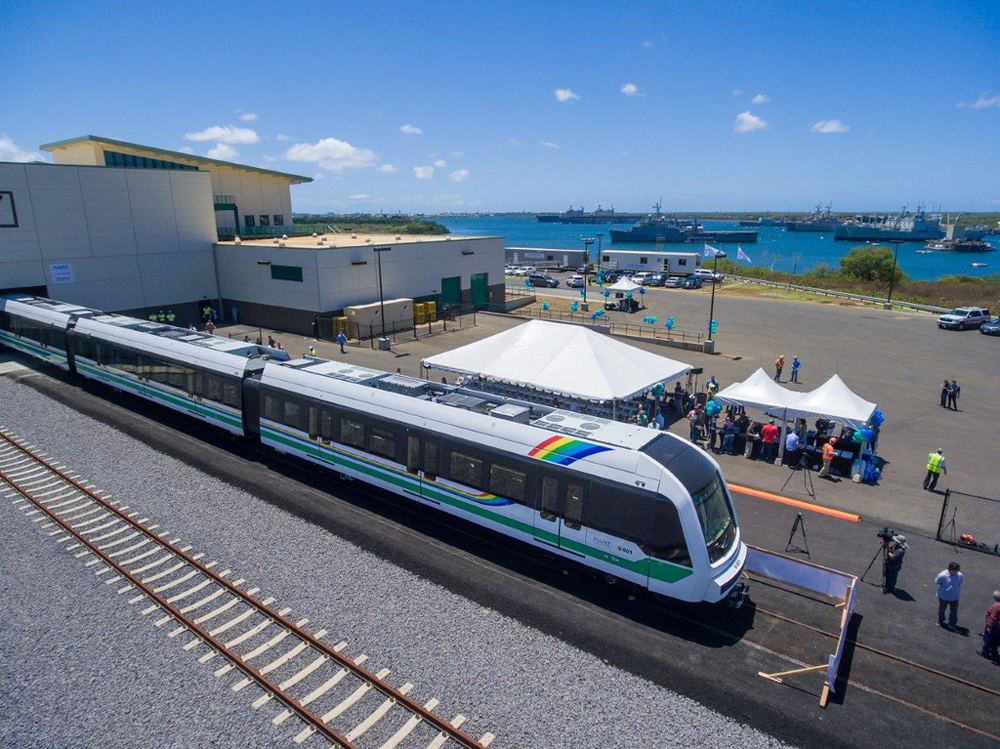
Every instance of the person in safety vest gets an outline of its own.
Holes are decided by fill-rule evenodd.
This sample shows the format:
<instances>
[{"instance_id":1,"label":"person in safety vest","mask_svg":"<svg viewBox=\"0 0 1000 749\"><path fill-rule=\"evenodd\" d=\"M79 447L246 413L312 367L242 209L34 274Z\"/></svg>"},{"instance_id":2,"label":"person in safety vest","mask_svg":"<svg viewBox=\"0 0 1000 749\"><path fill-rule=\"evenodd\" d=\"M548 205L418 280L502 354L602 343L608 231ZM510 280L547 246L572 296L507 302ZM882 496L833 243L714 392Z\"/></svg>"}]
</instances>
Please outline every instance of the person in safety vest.
<instances>
[{"instance_id":1,"label":"person in safety vest","mask_svg":"<svg viewBox=\"0 0 1000 749\"><path fill-rule=\"evenodd\" d=\"M934 491L938 480L942 473L947 474L946 460L943 454L943 449L939 448L936 452L929 454L927 466L927 472L923 484L924 490Z\"/></svg>"},{"instance_id":2,"label":"person in safety vest","mask_svg":"<svg viewBox=\"0 0 1000 749\"><path fill-rule=\"evenodd\" d=\"M166 315L162 309L157 313L157 321L161 323L165 323L167 319Z\"/></svg>"},{"instance_id":3,"label":"person in safety vest","mask_svg":"<svg viewBox=\"0 0 1000 749\"><path fill-rule=\"evenodd\" d=\"M172 325L175 323L176 317L175 313L173 313L172 309L168 309L166 316L166 320L168 324Z\"/></svg>"},{"instance_id":4,"label":"person in safety vest","mask_svg":"<svg viewBox=\"0 0 1000 749\"><path fill-rule=\"evenodd\" d=\"M157 320L157 314L154 312L149 315L148 319L151 321L156 322Z\"/></svg>"}]
</instances>

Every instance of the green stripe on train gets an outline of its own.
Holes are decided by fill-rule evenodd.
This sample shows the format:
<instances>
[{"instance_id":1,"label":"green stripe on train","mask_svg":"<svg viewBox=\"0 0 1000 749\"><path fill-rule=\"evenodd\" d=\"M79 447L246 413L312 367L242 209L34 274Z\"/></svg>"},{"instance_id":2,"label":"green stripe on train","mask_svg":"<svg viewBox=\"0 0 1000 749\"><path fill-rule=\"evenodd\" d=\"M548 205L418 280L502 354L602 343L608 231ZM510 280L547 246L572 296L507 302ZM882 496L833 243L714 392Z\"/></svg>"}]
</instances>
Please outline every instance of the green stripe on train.
<instances>
[{"instance_id":1,"label":"green stripe on train","mask_svg":"<svg viewBox=\"0 0 1000 749\"><path fill-rule=\"evenodd\" d=\"M55 350L47 349L38 345L31 341L27 341L15 337L5 333L0 333L0 342L15 349L21 350L33 356L48 359L52 359L64 365L67 363L67 356L60 350Z\"/></svg>"},{"instance_id":2,"label":"green stripe on train","mask_svg":"<svg viewBox=\"0 0 1000 749\"><path fill-rule=\"evenodd\" d=\"M654 579L672 584L693 574L692 569L649 557L639 560L630 560L607 554L572 539L560 538L556 534L535 527L513 518L506 517L481 506L456 499L440 489L371 465L361 459L345 453L335 453L304 439L286 434L262 423L261 430L272 440L331 464L347 467L403 489L418 490L426 497L500 524L527 535L532 535L552 544L593 559L608 562L639 575L647 574Z\"/></svg>"}]
</instances>

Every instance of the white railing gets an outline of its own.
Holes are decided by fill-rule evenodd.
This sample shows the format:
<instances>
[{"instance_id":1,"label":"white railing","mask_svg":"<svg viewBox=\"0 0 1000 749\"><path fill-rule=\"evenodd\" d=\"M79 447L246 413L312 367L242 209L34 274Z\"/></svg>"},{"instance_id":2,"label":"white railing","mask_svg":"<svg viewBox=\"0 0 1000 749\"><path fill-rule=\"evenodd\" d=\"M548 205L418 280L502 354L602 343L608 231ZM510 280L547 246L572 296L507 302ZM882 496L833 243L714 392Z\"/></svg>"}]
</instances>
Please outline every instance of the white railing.
<instances>
[{"instance_id":1,"label":"white railing","mask_svg":"<svg viewBox=\"0 0 1000 749\"><path fill-rule=\"evenodd\" d=\"M749 277L727 274L727 277L744 282L753 283L778 288L792 289L827 296L845 298L869 303L885 305L888 301L884 298L863 295L840 291L800 285ZM893 300L890 305L897 307L942 314L949 312L950 308Z\"/></svg>"}]
</instances>

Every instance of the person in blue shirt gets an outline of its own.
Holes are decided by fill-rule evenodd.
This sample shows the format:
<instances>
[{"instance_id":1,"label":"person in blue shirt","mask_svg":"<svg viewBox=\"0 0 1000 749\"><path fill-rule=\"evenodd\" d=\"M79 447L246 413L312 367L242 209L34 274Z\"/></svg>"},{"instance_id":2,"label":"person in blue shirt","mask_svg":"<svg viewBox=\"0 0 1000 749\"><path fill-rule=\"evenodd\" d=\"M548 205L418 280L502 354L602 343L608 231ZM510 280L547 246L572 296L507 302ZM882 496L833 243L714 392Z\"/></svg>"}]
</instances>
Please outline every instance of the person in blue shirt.
<instances>
[{"instance_id":1,"label":"person in blue shirt","mask_svg":"<svg viewBox=\"0 0 1000 749\"><path fill-rule=\"evenodd\" d=\"M344 348L347 341L346 335L341 331L337 337L337 343L339 344L341 354L346 353L345 348Z\"/></svg>"},{"instance_id":2,"label":"person in blue shirt","mask_svg":"<svg viewBox=\"0 0 1000 749\"><path fill-rule=\"evenodd\" d=\"M798 374L801 363L798 357L794 356L792 361L790 382L798 382Z\"/></svg>"}]
</instances>

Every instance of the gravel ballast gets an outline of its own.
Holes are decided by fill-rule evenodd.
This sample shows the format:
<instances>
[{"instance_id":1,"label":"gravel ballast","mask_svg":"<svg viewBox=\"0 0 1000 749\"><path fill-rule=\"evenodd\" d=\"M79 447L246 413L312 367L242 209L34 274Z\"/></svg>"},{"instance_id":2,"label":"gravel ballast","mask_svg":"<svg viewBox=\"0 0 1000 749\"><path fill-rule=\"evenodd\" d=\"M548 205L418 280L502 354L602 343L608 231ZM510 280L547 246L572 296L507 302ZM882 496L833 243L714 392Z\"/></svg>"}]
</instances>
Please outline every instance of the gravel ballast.
<instances>
[{"instance_id":1,"label":"gravel ballast","mask_svg":"<svg viewBox=\"0 0 1000 749\"><path fill-rule=\"evenodd\" d=\"M275 607L292 607L291 618L309 617L309 629L328 628L327 642L347 641L346 655L369 654L368 669L391 668L393 684L413 681L417 698L439 697L441 715L467 714L469 734L498 733L494 747L778 747L784 744L679 695L612 666L557 639L483 607L369 553L262 500L184 464L6 378L0 377L1 423L194 547L277 599ZM0 695L6 716L0 723L0 745L5 747L212 746L269 747L287 745L298 728L292 720L277 729L268 722L279 710L271 704L254 713L249 704L259 693L252 688L236 694L229 689L238 677L213 678L212 671L222 663L198 664L199 651L184 652L185 637L170 639L110 587L99 584L91 569L55 544L7 501L0 509L0 542L5 550L0 576ZM386 730L366 736L362 746L377 746ZM315 737L303 746L321 744Z\"/></svg>"}]
</instances>

